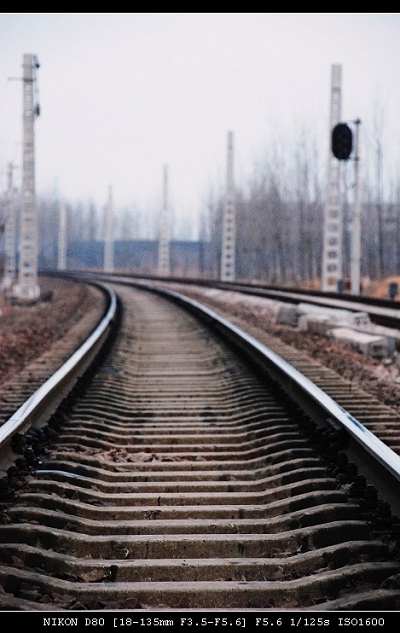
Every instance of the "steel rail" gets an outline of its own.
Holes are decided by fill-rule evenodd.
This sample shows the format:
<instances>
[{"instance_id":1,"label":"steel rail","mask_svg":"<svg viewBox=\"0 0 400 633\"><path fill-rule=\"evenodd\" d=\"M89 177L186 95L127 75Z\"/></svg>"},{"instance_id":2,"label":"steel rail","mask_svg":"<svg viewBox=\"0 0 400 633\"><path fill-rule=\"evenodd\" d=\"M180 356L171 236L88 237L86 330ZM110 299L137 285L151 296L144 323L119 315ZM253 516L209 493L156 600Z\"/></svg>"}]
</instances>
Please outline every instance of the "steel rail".
<instances>
[{"instance_id":1,"label":"steel rail","mask_svg":"<svg viewBox=\"0 0 400 633\"><path fill-rule=\"evenodd\" d=\"M65 394L71 389L72 385L83 373L106 337L109 328L116 314L117 308L117 297L114 291L101 286L108 295L109 301L107 312L98 325L85 341L63 365L28 398L0 428L0 447L4 447L16 433L24 432L46 414L57 406Z\"/></svg>"}]
</instances>

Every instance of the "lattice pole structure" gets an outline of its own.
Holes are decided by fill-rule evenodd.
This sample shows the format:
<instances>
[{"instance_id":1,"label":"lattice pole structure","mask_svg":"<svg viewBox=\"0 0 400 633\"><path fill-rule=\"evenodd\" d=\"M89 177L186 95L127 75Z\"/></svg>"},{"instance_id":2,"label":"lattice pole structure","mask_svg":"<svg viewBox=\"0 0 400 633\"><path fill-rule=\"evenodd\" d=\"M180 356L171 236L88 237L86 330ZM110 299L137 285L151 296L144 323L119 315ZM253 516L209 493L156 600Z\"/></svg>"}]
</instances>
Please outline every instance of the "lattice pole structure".
<instances>
[{"instance_id":1,"label":"lattice pole structure","mask_svg":"<svg viewBox=\"0 0 400 633\"><path fill-rule=\"evenodd\" d=\"M23 141L22 190L20 236L19 273L18 282L13 289L13 293L20 301L32 301L38 299L40 295L40 288L38 282L38 234L35 189L35 153L34 122L39 113L39 105L36 100L37 86L36 72L39 67L37 56L30 54L24 54L23 59Z\"/></svg>"},{"instance_id":2,"label":"lattice pole structure","mask_svg":"<svg viewBox=\"0 0 400 633\"><path fill-rule=\"evenodd\" d=\"M235 205L234 196L233 158L233 132L229 130L228 135L227 162L226 185L225 201L223 213L222 236L221 261L221 281L235 281L235 253L236 231Z\"/></svg>"},{"instance_id":3,"label":"lattice pole structure","mask_svg":"<svg viewBox=\"0 0 400 633\"><path fill-rule=\"evenodd\" d=\"M13 164L9 163L8 167L7 178L6 207L5 230L5 264L4 275L2 285L5 291L11 289L16 279L17 268L16 259L16 223L14 197L13 184Z\"/></svg>"},{"instance_id":4,"label":"lattice pole structure","mask_svg":"<svg viewBox=\"0 0 400 633\"><path fill-rule=\"evenodd\" d=\"M342 266L343 212L340 187L340 173L341 161L334 157L331 150L331 142L329 148L326 201L324 219L323 259L322 264L322 292L337 292L342 281ZM331 98L329 134L330 140L334 126L340 122L341 112L341 65L334 64L332 68Z\"/></svg>"},{"instance_id":5,"label":"lattice pole structure","mask_svg":"<svg viewBox=\"0 0 400 633\"><path fill-rule=\"evenodd\" d=\"M170 231L169 220L168 197L168 166L164 166L163 177L163 200L160 219L159 239L158 246L158 274L161 276L166 276L170 275Z\"/></svg>"},{"instance_id":6,"label":"lattice pole structure","mask_svg":"<svg viewBox=\"0 0 400 633\"><path fill-rule=\"evenodd\" d=\"M111 185L109 189L108 203L106 208L105 223L104 250L104 273L112 273L114 270L114 247L113 224L113 217L114 213L113 206L113 193Z\"/></svg>"},{"instance_id":7,"label":"lattice pole structure","mask_svg":"<svg viewBox=\"0 0 400 633\"><path fill-rule=\"evenodd\" d=\"M59 206L59 221L58 244L58 270L66 270L67 266L67 208L66 204L63 200Z\"/></svg>"}]
</instances>

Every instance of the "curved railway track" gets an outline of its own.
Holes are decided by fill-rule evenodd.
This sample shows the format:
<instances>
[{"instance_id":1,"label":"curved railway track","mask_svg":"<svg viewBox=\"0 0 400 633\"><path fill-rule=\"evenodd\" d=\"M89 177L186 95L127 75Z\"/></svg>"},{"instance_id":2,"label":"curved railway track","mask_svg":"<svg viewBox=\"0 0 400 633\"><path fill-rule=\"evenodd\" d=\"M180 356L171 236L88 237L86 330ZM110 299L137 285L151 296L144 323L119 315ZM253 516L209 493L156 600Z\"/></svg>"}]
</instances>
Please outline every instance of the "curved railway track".
<instances>
[{"instance_id":1,"label":"curved railway track","mask_svg":"<svg viewBox=\"0 0 400 633\"><path fill-rule=\"evenodd\" d=\"M0 610L266 610L399 610L399 524L383 495L388 484L398 499L398 464L396 455L375 441L383 456L385 470L370 481L361 470L370 465L373 438L339 408L327 400L317 406L314 396L301 396L295 372L281 383L281 370L271 370L272 359L265 361L261 348L250 357L246 346L232 334L229 343L221 339L222 328L209 312L205 317L217 333L170 300L144 289L115 285L123 307L115 343L89 380L85 375L39 431L31 427L24 437L22 456L8 471L8 498L3 498L0 531ZM350 436L331 417L335 415L350 422ZM360 432L370 449L357 449Z\"/></svg>"}]
</instances>

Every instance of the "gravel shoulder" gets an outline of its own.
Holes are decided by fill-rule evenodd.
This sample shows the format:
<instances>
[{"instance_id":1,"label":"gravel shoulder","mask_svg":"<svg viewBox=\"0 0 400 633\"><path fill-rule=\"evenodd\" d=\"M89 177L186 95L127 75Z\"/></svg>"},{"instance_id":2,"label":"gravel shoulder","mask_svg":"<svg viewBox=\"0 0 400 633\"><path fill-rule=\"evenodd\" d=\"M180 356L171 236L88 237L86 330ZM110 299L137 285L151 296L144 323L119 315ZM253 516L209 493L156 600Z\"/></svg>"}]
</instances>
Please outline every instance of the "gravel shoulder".
<instances>
[{"instance_id":1,"label":"gravel shoulder","mask_svg":"<svg viewBox=\"0 0 400 633\"><path fill-rule=\"evenodd\" d=\"M305 352L314 360L333 370L346 379L354 383L386 405L400 412L400 376L398 355L383 362L367 357L361 353L331 339L323 338L316 334L300 331L296 328L276 323L276 310L277 302L270 300L222 290L204 288L200 286L191 288L176 283L162 285L201 302L262 342L267 344L266 335L273 335L278 337L285 343Z\"/></svg>"}]
</instances>

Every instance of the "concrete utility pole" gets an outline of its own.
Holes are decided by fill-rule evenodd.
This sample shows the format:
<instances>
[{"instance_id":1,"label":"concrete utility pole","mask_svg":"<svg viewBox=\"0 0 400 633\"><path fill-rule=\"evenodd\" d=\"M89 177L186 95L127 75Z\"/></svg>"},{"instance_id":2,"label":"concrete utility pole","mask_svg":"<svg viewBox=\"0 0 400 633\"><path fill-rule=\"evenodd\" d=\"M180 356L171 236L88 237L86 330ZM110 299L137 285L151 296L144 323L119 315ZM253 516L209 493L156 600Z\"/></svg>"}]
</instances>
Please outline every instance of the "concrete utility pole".
<instances>
[{"instance_id":1,"label":"concrete utility pole","mask_svg":"<svg viewBox=\"0 0 400 633\"><path fill-rule=\"evenodd\" d=\"M59 206L59 222L58 245L58 270L66 270L67 266L67 210L66 203L62 201Z\"/></svg>"},{"instance_id":2,"label":"concrete utility pole","mask_svg":"<svg viewBox=\"0 0 400 633\"><path fill-rule=\"evenodd\" d=\"M170 276L170 254L169 223L168 200L168 167L164 165L163 180L163 202L161 211L159 236L158 253L158 274L161 276Z\"/></svg>"},{"instance_id":3,"label":"concrete utility pole","mask_svg":"<svg viewBox=\"0 0 400 633\"><path fill-rule=\"evenodd\" d=\"M113 226L113 205L112 188L110 185L109 190L108 204L106 208L105 225L104 250L104 273L112 273L114 270L114 249Z\"/></svg>"},{"instance_id":4,"label":"concrete utility pole","mask_svg":"<svg viewBox=\"0 0 400 633\"><path fill-rule=\"evenodd\" d=\"M342 280L342 236L343 212L340 191L340 161L333 156L331 149L331 139L329 142L329 147L326 204L325 206L322 273L322 292L337 292L339 284ZM331 100L329 135L329 140L333 129L340 121L341 113L341 65L332 65Z\"/></svg>"},{"instance_id":5,"label":"concrete utility pole","mask_svg":"<svg viewBox=\"0 0 400 633\"><path fill-rule=\"evenodd\" d=\"M221 281L235 281L235 252L236 230L235 214L234 191L233 164L233 133L231 130L228 134L227 163L226 190L223 216L222 235L221 264Z\"/></svg>"},{"instance_id":6,"label":"concrete utility pole","mask_svg":"<svg viewBox=\"0 0 400 633\"><path fill-rule=\"evenodd\" d=\"M21 224L19 270L18 284L13 287L13 293L20 301L30 301L38 299L40 295L40 288L38 282L38 237L37 216L35 192L35 155L34 132L34 121L41 111L36 99L37 91L37 81L36 72L39 66L36 55L24 54L23 59L23 146L22 181Z\"/></svg>"},{"instance_id":7,"label":"concrete utility pole","mask_svg":"<svg viewBox=\"0 0 400 633\"><path fill-rule=\"evenodd\" d=\"M5 291L11 289L15 281L17 268L16 263L16 223L13 186L13 164L9 163L8 167L7 178L6 207L5 232L5 272L2 285Z\"/></svg>"}]
</instances>

